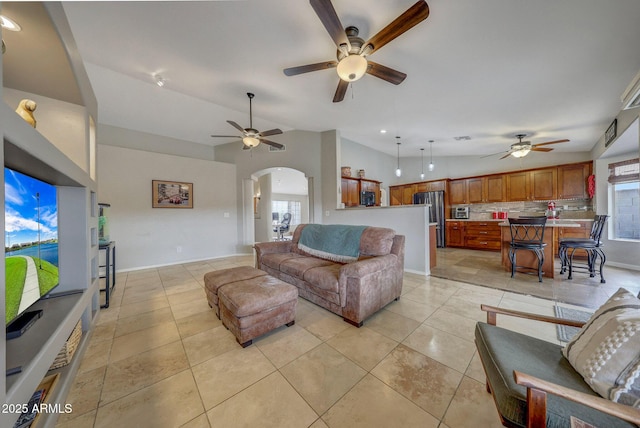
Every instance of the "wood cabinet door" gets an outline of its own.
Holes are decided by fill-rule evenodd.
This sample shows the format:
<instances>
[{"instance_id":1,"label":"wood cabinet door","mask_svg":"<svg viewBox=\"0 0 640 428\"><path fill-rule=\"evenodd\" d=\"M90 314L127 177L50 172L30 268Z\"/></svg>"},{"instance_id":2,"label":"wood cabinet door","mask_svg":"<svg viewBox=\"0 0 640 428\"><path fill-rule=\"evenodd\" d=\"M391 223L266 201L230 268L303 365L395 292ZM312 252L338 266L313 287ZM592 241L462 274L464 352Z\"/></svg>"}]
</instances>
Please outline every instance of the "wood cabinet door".
<instances>
[{"instance_id":1,"label":"wood cabinet door","mask_svg":"<svg viewBox=\"0 0 640 428\"><path fill-rule=\"evenodd\" d=\"M459 204L463 204L467 203L467 186L466 184L467 180L453 180L449 182L449 203L452 205Z\"/></svg>"},{"instance_id":2,"label":"wood cabinet door","mask_svg":"<svg viewBox=\"0 0 640 428\"><path fill-rule=\"evenodd\" d=\"M446 187L446 180L436 180L438 181L433 181L426 183L428 184L426 192L427 191L444 191Z\"/></svg>"},{"instance_id":3,"label":"wood cabinet door","mask_svg":"<svg viewBox=\"0 0 640 428\"><path fill-rule=\"evenodd\" d=\"M413 196L415 192L415 189L414 185L405 185L404 187L403 185L402 196L402 204L405 205L409 205L413 204Z\"/></svg>"},{"instance_id":4,"label":"wood cabinet door","mask_svg":"<svg viewBox=\"0 0 640 428\"><path fill-rule=\"evenodd\" d=\"M557 175L558 189L558 199L586 198L588 197L587 190L587 179L591 172L591 162L573 165L567 165L558 167Z\"/></svg>"},{"instance_id":5,"label":"wood cabinet door","mask_svg":"<svg viewBox=\"0 0 640 428\"><path fill-rule=\"evenodd\" d=\"M525 201L530 199L530 183L529 172L518 172L505 175L506 185L507 201Z\"/></svg>"},{"instance_id":6,"label":"wood cabinet door","mask_svg":"<svg viewBox=\"0 0 640 428\"><path fill-rule=\"evenodd\" d=\"M430 183L426 182L423 182L415 184L415 189L416 193L421 192L425 192L430 191L429 187Z\"/></svg>"},{"instance_id":7,"label":"wood cabinet door","mask_svg":"<svg viewBox=\"0 0 640 428\"><path fill-rule=\"evenodd\" d=\"M356 179L342 178L341 182L342 194L342 202L348 207L352 207L360 205L359 194L359 181Z\"/></svg>"},{"instance_id":8,"label":"wood cabinet door","mask_svg":"<svg viewBox=\"0 0 640 428\"><path fill-rule=\"evenodd\" d=\"M464 227L462 222L447 222L446 229L446 240L447 246L454 247L464 247Z\"/></svg>"},{"instance_id":9,"label":"wood cabinet door","mask_svg":"<svg viewBox=\"0 0 640 428\"><path fill-rule=\"evenodd\" d=\"M481 203L485 201L484 180L481 176L477 178L466 179L467 193L468 196L467 201L469 203Z\"/></svg>"},{"instance_id":10,"label":"wood cabinet door","mask_svg":"<svg viewBox=\"0 0 640 428\"><path fill-rule=\"evenodd\" d=\"M402 186L390 186L389 189L389 204L392 206L398 205L402 205Z\"/></svg>"},{"instance_id":11,"label":"wood cabinet door","mask_svg":"<svg viewBox=\"0 0 640 428\"><path fill-rule=\"evenodd\" d=\"M486 191L485 202L504 202L506 199L506 191L505 178L502 174L497 176L491 176L485 177L486 181L485 189Z\"/></svg>"},{"instance_id":12,"label":"wood cabinet door","mask_svg":"<svg viewBox=\"0 0 640 428\"><path fill-rule=\"evenodd\" d=\"M531 192L531 200L543 200L545 201L557 199L557 167L552 168L548 168L536 170L530 172L531 176L530 180Z\"/></svg>"}]
</instances>

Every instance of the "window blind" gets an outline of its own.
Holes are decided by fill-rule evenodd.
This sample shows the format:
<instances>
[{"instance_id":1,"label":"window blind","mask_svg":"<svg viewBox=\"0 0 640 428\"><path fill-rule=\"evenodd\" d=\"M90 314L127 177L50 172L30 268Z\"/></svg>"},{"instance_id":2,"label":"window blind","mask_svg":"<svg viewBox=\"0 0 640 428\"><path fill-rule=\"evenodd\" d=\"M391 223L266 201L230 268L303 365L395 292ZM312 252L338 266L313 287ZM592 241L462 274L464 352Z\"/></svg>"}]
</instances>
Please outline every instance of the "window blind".
<instances>
[{"instance_id":1,"label":"window blind","mask_svg":"<svg viewBox=\"0 0 640 428\"><path fill-rule=\"evenodd\" d=\"M640 159L638 158L609 164L608 169L609 170L608 183L615 184L633 182L640 181Z\"/></svg>"}]
</instances>

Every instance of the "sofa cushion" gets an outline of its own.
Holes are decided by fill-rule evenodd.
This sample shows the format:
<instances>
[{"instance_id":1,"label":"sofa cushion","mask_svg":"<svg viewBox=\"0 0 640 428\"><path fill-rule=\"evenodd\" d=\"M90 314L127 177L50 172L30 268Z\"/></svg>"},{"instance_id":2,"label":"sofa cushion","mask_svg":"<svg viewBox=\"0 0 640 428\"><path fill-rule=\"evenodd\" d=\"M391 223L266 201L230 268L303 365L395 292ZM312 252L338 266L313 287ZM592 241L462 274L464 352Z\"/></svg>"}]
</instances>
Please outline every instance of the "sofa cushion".
<instances>
[{"instance_id":1,"label":"sofa cushion","mask_svg":"<svg viewBox=\"0 0 640 428\"><path fill-rule=\"evenodd\" d=\"M343 265L337 264L330 264L332 265L312 268L305 272L303 279L314 286L316 288L336 293L338 293L338 278L341 266Z\"/></svg>"},{"instance_id":2,"label":"sofa cushion","mask_svg":"<svg viewBox=\"0 0 640 428\"><path fill-rule=\"evenodd\" d=\"M389 228L371 227L367 227L362 234L360 244L360 258L368 256L380 256L390 254L393 243L393 240L396 234L394 230Z\"/></svg>"},{"instance_id":3,"label":"sofa cushion","mask_svg":"<svg viewBox=\"0 0 640 428\"><path fill-rule=\"evenodd\" d=\"M581 329L563 349L563 353L575 369L598 394L613 401L640 408L640 300L627 290L621 288L598 309Z\"/></svg>"},{"instance_id":4,"label":"sofa cushion","mask_svg":"<svg viewBox=\"0 0 640 428\"><path fill-rule=\"evenodd\" d=\"M304 256L294 253L268 253L261 256L260 260L261 264L262 264L276 270L280 270L281 263L287 260L295 258L304 257Z\"/></svg>"},{"instance_id":5,"label":"sofa cushion","mask_svg":"<svg viewBox=\"0 0 640 428\"><path fill-rule=\"evenodd\" d=\"M303 279L305 272L315 267L326 266L333 264L332 262L308 256L300 256L284 260L280 265L280 271L282 272L298 278Z\"/></svg>"}]
</instances>

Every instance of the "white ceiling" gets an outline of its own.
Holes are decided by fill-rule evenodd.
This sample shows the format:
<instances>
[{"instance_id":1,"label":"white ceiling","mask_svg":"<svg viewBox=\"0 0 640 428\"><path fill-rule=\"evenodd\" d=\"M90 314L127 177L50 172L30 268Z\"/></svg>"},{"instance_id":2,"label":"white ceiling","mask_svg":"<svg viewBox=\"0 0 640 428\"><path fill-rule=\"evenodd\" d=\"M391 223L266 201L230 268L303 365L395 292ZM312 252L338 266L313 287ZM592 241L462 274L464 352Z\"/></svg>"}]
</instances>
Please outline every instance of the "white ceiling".
<instances>
[{"instance_id":1,"label":"white ceiling","mask_svg":"<svg viewBox=\"0 0 640 428\"><path fill-rule=\"evenodd\" d=\"M620 96L640 67L640 1L636 0L454 0L428 0L430 17L373 54L371 60L409 74L399 87L368 75L353 84L342 103L331 103L339 79L332 69L290 77L283 75L283 68L335 59L335 46L307 0L250 0L234 1L166 2L70 2L63 5L98 98L101 122L135 129L143 124L144 110L153 111L146 126L170 136L213 145L230 141L210 138L209 134L236 134L224 120L230 119L248 127L248 101L245 92L254 92L254 126L262 130L273 127L319 131L338 129L343 137L395 156L397 134L401 136L403 157L434 141L433 156L469 154L483 155L508 149L517 133L526 133L532 143L568 138L572 142L554 146L557 151L590 151L621 108ZM415 0L332 0L343 26L356 25L365 41L411 6ZM189 103L203 116L193 123L179 113ZM155 88L150 75L160 73L167 81L165 88ZM471 136L471 141L455 141L457 136Z\"/></svg>"}]
</instances>

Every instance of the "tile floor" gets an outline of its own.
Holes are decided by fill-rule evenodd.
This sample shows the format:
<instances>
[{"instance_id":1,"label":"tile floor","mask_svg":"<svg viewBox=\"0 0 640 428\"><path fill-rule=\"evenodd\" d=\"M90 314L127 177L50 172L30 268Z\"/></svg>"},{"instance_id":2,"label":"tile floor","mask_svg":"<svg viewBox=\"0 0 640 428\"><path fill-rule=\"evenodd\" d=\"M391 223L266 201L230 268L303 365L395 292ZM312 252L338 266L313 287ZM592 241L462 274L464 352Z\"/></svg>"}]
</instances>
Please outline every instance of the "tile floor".
<instances>
[{"instance_id":1,"label":"tile floor","mask_svg":"<svg viewBox=\"0 0 640 428\"><path fill-rule=\"evenodd\" d=\"M253 257L235 257L118 274L110 308L102 311L66 402L72 404L74 412L60 417L57 427L263 427L412 427L471 428L500 426L491 396L485 391L484 376L472 339L475 322L486 318L478 307L483 303L553 315L553 301L441 278L405 274L402 298L373 315L360 330L346 323L341 318L300 298L294 327L283 327L259 338L249 348L242 349L209 308L203 290L203 274L212 270L253 264ZM499 320L499 325L557 342L555 327L521 320ZM614 287L606 287L602 293L609 294Z\"/></svg>"}]
</instances>

